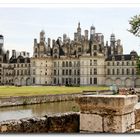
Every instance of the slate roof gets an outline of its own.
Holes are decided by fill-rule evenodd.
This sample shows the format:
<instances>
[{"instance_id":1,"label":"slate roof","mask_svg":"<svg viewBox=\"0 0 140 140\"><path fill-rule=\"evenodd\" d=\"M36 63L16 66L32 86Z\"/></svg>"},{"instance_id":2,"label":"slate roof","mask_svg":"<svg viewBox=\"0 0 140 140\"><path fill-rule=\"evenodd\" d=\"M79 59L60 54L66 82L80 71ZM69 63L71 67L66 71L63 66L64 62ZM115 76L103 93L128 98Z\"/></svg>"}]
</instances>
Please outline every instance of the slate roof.
<instances>
[{"instance_id":1,"label":"slate roof","mask_svg":"<svg viewBox=\"0 0 140 140\"><path fill-rule=\"evenodd\" d=\"M9 63L17 63L18 61L16 60L19 60L19 63L25 63L25 59L27 59L27 63L30 63L30 58L26 57L28 58L24 58L23 56L19 56L16 58L11 57L9 61Z\"/></svg>"},{"instance_id":2,"label":"slate roof","mask_svg":"<svg viewBox=\"0 0 140 140\"><path fill-rule=\"evenodd\" d=\"M134 58L138 56L135 55L127 54L123 55L111 55L107 57L109 58L106 58L106 61L112 61L112 57L116 58L115 59L115 61L122 61L122 58L124 58L125 62L127 60L131 60L131 57L134 56Z\"/></svg>"}]
</instances>

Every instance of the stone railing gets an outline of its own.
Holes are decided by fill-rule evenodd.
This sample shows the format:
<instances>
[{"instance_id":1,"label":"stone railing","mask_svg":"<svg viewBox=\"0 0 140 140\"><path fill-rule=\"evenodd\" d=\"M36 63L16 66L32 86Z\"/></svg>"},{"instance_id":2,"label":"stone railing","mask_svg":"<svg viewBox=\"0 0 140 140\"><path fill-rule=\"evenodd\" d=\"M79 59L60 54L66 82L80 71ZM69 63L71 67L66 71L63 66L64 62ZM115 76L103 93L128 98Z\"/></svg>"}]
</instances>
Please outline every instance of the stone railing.
<instances>
[{"instance_id":1,"label":"stone railing","mask_svg":"<svg viewBox=\"0 0 140 140\"><path fill-rule=\"evenodd\" d=\"M82 96L77 99L77 103L79 104L80 108L80 132L83 133L107 132L112 133L119 133L134 132L135 130L135 122L134 107L137 102L138 99L136 95L89 95L85 96Z\"/></svg>"},{"instance_id":2,"label":"stone railing","mask_svg":"<svg viewBox=\"0 0 140 140\"><path fill-rule=\"evenodd\" d=\"M45 116L41 118L37 117L33 118L28 118L17 120L13 120L0 122L0 133L74 133L79 132L79 113L70 113L70 112L68 113L61 114L55 115L50 115L52 116L45 115Z\"/></svg>"}]
</instances>

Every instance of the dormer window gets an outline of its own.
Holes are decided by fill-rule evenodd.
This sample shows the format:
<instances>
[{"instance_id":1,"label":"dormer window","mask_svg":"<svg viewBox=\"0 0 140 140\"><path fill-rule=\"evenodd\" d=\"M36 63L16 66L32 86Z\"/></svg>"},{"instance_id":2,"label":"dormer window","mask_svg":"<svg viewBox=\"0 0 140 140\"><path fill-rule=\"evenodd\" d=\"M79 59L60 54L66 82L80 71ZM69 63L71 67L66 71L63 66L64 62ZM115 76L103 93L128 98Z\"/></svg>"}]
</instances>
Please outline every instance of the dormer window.
<instances>
[{"instance_id":1,"label":"dormer window","mask_svg":"<svg viewBox=\"0 0 140 140\"><path fill-rule=\"evenodd\" d=\"M124 56L123 56L121 58L124 62Z\"/></svg>"},{"instance_id":2,"label":"dormer window","mask_svg":"<svg viewBox=\"0 0 140 140\"><path fill-rule=\"evenodd\" d=\"M112 60L115 61L115 57L113 56L112 55Z\"/></svg>"},{"instance_id":3,"label":"dormer window","mask_svg":"<svg viewBox=\"0 0 140 140\"><path fill-rule=\"evenodd\" d=\"M134 60L134 56L131 56L131 60Z\"/></svg>"}]
</instances>

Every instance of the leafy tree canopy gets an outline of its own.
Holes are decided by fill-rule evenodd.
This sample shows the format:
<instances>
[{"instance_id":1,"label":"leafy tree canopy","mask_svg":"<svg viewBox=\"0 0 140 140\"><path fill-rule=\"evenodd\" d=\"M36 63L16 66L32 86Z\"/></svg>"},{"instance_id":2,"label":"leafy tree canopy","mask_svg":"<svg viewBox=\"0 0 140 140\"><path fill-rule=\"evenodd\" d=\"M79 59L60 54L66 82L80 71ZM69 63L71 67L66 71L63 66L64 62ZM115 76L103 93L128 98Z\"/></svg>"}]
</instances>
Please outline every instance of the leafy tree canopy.
<instances>
[{"instance_id":1,"label":"leafy tree canopy","mask_svg":"<svg viewBox=\"0 0 140 140\"><path fill-rule=\"evenodd\" d=\"M131 27L128 31L136 36L140 37L140 15L135 15L133 18L132 16L130 21L129 19L129 25L130 23Z\"/></svg>"},{"instance_id":2,"label":"leafy tree canopy","mask_svg":"<svg viewBox=\"0 0 140 140\"><path fill-rule=\"evenodd\" d=\"M138 56L137 59L136 63L137 65L136 69L137 67L137 74L140 75L140 56Z\"/></svg>"}]
</instances>

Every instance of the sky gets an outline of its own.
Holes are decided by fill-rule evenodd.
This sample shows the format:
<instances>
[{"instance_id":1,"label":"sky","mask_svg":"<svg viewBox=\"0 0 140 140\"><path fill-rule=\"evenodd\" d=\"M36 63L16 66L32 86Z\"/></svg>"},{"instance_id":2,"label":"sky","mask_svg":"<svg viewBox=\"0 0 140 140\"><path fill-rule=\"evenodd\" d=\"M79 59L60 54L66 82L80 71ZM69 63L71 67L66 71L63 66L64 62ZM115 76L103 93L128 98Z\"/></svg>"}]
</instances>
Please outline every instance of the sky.
<instances>
[{"instance_id":1,"label":"sky","mask_svg":"<svg viewBox=\"0 0 140 140\"><path fill-rule=\"evenodd\" d=\"M128 8L119 7L115 8L99 7L75 7L40 7L36 7L23 8L25 7L18 8L12 7L8 8L4 7L0 7L0 34L4 34L4 48L10 50L14 49L18 51L25 51L30 52L30 56L32 56L33 50L33 42L34 38L37 38L39 42L39 34L42 29L47 33L45 34L46 38L50 37L52 39L56 39L60 36L62 37L65 32L73 40L73 33L77 30L78 22L81 24L82 34L84 34L84 30L86 29L90 30L90 25L94 25L96 29L96 32L103 33L105 42L110 40L111 33L115 33L116 39L121 39L121 42L124 48L124 53L130 53L130 51L135 50L140 54L140 38L136 37L132 34L127 31L130 27L129 22L130 18L137 14L140 14L140 8L132 7L134 8Z\"/></svg>"}]
</instances>

